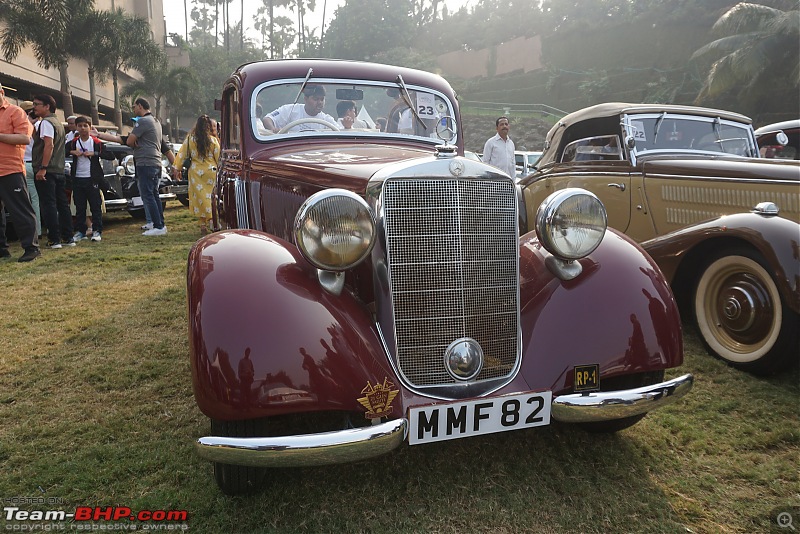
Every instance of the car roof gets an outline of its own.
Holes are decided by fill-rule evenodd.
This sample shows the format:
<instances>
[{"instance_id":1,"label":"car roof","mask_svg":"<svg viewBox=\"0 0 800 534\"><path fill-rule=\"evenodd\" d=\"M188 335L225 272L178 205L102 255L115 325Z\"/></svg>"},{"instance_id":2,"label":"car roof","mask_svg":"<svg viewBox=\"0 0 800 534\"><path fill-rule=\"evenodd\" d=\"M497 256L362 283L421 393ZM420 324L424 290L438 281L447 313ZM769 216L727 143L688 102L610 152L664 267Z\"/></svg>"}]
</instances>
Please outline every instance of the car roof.
<instances>
[{"instance_id":1,"label":"car roof","mask_svg":"<svg viewBox=\"0 0 800 534\"><path fill-rule=\"evenodd\" d=\"M612 116L628 113L684 113L712 117L717 117L738 122L751 123L751 119L744 115L728 111L702 107L665 104L639 104L616 102L611 102L591 106L566 115L559 122L567 126L587 119Z\"/></svg>"},{"instance_id":2,"label":"car roof","mask_svg":"<svg viewBox=\"0 0 800 534\"><path fill-rule=\"evenodd\" d=\"M547 134L544 153L540 162L545 164L554 159L563 133L571 126L592 119L601 119L625 114L640 113L667 113L696 115L708 117L718 117L722 119L748 124L752 122L750 118L744 115L728 111L702 107L667 104L641 104L617 102L609 102L587 107L569 114L558 121Z\"/></svg>"},{"instance_id":3,"label":"car roof","mask_svg":"<svg viewBox=\"0 0 800 534\"><path fill-rule=\"evenodd\" d=\"M443 92L455 102L455 95L449 83L439 75L411 68L349 60L329 59L284 59L254 62L242 65L232 74L242 78L244 86L254 87L265 80L273 80L285 78L295 78L302 79L307 76L309 69L314 69L308 83L313 83L314 79L335 78L349 78L390 82L396 82L401 75L406 84L427 87Z\"/></svg>"},{"instance_id":4,"label":"car roof","mask_svg":"<svg viewBox=\"0 0 800 534\"><path fill-rule=\"evenodd\" d=\"M797 129L800 128L800 119L793 119L763 126L755 130L755 135L761 135L779 130Z\"/></svg>"}]
</instances>

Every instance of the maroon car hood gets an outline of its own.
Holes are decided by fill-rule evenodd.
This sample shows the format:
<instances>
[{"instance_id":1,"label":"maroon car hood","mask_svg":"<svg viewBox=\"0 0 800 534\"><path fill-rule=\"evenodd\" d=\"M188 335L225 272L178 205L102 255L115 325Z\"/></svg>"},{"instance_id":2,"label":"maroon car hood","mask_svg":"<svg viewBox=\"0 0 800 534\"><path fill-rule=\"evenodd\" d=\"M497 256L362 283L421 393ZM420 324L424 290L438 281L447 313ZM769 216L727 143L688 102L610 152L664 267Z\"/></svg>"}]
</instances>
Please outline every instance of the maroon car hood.
<instances>
[{"instance_id":1,"label":"maroon car hood","mask_svg":"<svg viewBox=\"0 0 800 534\"><path fill-rule=\"evenodd\" d=\"M644 175L671 175L716 178L739 178L761 180L786 180L800 182L800 165L797 161L754 158L713 158L705 157L689 158L679 158L659 156L650 158L639 157Z\"/></svg>"},{"instance_id":2,"label":"maroon car hood","mask_svg":"<svg viewBox=\"0 0 800 534\"><path fill-rule=\"evenodd\" d=\"M333 145L329 143L315 147L307 144L287 146L277 150L264 151L254 154L252 165L254 170L264 166L263 170L272 175L306 177L323 174L335 181L339 178L349 184L355 180L367 181L374 173L392 163L434 155L434 147L375 144L360 143L346 143ZM335 186L326 182L326 187Z\"/></svg>"}]
</instances>

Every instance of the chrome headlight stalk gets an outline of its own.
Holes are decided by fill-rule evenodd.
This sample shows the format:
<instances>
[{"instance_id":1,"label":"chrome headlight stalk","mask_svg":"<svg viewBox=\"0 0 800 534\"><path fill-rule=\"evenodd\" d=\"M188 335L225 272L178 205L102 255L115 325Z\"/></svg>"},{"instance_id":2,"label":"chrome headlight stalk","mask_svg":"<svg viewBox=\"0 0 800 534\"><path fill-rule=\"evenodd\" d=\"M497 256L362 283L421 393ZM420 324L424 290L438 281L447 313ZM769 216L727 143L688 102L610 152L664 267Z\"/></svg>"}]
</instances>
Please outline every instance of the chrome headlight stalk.
<instances>
[{"instance_id":1,"label":"chrome headlight stalk","mask_svg":"<svg viewBox=\"0 0 800 534\"><path fill-rule=\"evenodd\" d=\"M578 276L582 270L580 263L576 261L589 255L597 248L604 237L607 227L607 213L601 201L591 192L578 188L569 188L552 193L539 206L536 217L535 230L538 238L544 248L552 255L545 260L550 271L563 280L571 280Z\"/></svg>"},{"instance_id":2,"label":"chrome headlight stalk","mask_svg":"<svg viewBox=\"0 0 800 534\"><path fill-rule=\"evenodd\" d=\"M343 271L359 265L370 253L375 243L375 217L368 205L361 197L352 192L342 189L329 189L317 193L308 198L301 206L296 216L294 226L295 242L304 257L319 270L319 280L327 290L336 293L340 292L344 281Z\"/></svg>"}]
</instances>

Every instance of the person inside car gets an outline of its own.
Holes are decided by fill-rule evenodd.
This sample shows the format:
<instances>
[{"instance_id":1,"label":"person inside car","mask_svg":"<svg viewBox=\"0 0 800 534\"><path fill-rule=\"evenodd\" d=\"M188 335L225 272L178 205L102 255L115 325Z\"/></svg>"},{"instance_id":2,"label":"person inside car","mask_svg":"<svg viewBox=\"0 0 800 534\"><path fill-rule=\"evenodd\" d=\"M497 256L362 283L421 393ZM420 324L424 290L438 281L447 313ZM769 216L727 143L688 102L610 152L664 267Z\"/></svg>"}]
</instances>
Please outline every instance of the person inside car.
<instances>
[{"instance_id":1,"label":"person inside car","mask_svg":"<svg viewBox=\"0 0 800 534\"><path fill-rule=\"evenodd\" d=\"M337 105L337 113L338 117L337 122L342 129L364 129L369 127L364 121L357 119L357 107L355 102L351 100L342 100Z\"/></svg>"},{"instance_id":2,"label":"person inside car","mask_svg":"<svg viewBox=\"0 0 800 534\"><path fill-rule=\"evenodd\" d=\"M273 133L277 133L285 126L295 121L305 119L318 119L330 123L330 127L316 122L308 122L294 126L288 131L323 130L328 129L339 130L336 120L331 116L323 112L326 94L325 88L320 85L311 84L306 86L303 91L304 97L304 106L297 103L283 105L263 117L262 121L265 128Z\"/></svg>"}]
</instances>

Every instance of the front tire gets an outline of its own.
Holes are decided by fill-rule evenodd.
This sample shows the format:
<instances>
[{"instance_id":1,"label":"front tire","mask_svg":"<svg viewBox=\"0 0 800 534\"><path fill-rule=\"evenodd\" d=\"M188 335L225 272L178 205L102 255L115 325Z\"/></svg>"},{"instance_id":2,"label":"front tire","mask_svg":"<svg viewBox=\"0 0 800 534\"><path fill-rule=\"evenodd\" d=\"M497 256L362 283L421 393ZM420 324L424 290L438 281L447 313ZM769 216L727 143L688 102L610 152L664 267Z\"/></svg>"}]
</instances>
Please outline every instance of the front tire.
<instances>
[{"instance_id":1,"label":"front tire","mask_svg":"<svg viewBox=\"0 0 800 534\"><path fill-rule=\"evenodd\" d=\"M769 273L770 268L759 254L746 248L726 253L718 253L705 262L695 288L693 303L694 317L702 339L709 351L733 367L761 375L771 374L787 367L797 358L799 319L784 303L775 282Z\"/></svg>"},{"instance_id":2,"label":"front tire","mask_svg":"<svg viewBox=\"0 0 800 534\"><path fill-rule=\"evenodd\" d=\"M214 474L217 484L222 492L228 495L242 495L254 493L262 487L266 472L264 468L226 464L214 461ZM256 420L228 421L223 421L211 419L211 429L213 435L228 437L255 437L263 435L260 421Z\"/></svg>"}]
</instances>

